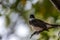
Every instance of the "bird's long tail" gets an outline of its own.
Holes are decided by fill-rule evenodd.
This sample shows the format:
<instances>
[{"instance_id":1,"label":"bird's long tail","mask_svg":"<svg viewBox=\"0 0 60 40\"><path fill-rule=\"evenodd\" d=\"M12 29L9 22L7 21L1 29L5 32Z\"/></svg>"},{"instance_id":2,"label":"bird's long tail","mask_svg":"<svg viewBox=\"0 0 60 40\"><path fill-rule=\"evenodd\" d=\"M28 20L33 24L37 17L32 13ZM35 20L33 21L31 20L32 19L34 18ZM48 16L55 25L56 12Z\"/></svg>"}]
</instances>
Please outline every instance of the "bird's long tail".
<instances>
[{"instance_id":1,"label":"bird's long tail","mask_svg":"<svg viewBox=\"0 0 60 40\"><path fill-rule=\"evenodd\" d=\"M60 25L52 24L49 25L57 27L60 26Z\"/></svg>"},{"instance_id":2,"label":"bird's long tail","mask_svg":"<svg viewBox=\"0 0 60 40\"><path fill-rule=\"evenodd\" d=\"M53 28L60 27L60 25L56 24L46 24L48 25L47 28Z\"/></svg>"}]
</instances>

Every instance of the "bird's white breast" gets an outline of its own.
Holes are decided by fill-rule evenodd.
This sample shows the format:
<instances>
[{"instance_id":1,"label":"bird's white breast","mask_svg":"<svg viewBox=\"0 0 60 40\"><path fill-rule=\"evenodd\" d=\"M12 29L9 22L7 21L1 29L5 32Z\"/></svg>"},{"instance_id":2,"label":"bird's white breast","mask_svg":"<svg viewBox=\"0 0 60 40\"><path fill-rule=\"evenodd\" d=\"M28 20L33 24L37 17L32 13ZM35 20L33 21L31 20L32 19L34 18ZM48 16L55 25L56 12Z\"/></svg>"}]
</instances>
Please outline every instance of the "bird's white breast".
<instances>
[{"instance_id":1,"label":"bird's white breast","mask_svg":"<svg viewBox=\"0 0 60 40\"><path fill-rule=\"evenodd\" d=\"M43 30L43 28L37 27L35 27L31 25L32 30L37 31Z\"/></svg>"},{"instance_id":2,"label":"bird's white breast","mask_svg":"<svg viewBox=\"0 0 60 40\"><path fill-rule=\"evenodd\" d=\"M30 18L29 21L35 20L34 19L34 18Z\"/></svg>"}]
</instances>

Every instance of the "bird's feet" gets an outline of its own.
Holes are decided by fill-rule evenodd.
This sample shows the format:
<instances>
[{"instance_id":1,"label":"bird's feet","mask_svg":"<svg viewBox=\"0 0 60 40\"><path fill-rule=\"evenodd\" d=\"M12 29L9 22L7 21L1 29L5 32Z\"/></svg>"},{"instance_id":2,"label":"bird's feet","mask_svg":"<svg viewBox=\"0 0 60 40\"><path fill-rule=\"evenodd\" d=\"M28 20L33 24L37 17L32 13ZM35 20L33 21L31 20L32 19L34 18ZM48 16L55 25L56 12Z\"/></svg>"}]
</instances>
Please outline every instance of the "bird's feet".
<instances>
[{"instance_id":1,"label":"bird's feet","mask_svg":"<svg viewBox=\"0 0 60 40\"><path fill-rule=\"evenodd\" d=\"M32 37L33 36L36 34L39 34L40 32L41 31L36 31L31 35L30 40Z\"/></svg>"}]
</instances>

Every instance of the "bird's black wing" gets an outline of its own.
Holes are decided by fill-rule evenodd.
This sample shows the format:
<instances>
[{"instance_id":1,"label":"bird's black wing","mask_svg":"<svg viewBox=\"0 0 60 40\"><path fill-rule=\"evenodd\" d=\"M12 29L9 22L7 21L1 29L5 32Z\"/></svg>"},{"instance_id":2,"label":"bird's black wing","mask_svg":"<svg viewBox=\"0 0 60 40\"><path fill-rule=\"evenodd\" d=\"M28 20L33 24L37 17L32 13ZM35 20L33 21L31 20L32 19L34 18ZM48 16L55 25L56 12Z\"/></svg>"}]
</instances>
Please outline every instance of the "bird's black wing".
<instances>
[{"instance_id":1,"label":"bird's black wing","mask_svg":"<svg viewBox=\"0 0 60 40\"><path fill-rule=\"evenodd\" d=\"M30 24L36 27L45 28L46 28L46 25L44 21L37 19L33 19L35 20L30 21Z\"/></svg>"}]
</instances>

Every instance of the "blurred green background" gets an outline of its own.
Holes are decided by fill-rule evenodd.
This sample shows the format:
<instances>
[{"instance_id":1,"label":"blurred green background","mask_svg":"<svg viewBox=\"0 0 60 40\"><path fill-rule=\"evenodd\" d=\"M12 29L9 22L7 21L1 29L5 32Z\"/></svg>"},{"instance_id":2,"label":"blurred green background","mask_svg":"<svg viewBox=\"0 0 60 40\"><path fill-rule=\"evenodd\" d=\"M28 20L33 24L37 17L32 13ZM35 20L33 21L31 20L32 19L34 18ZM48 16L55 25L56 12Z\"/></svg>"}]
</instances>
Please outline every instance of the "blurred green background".
<instances>
[{"instance_id":1,"label":"blurred green background","mask_svg":"<svg viewBox=\"0 0 60 40\"><path fill-rule=\"evenodd\" d=\"M48 23L53 24L60 24L60 12L56 9L57 8L53 6L55 5L51 5L53 4L49 1L51 0L16 0L16 2L12 4L8 5L7 4L3 4L3 7L4 9L9 7L11 11L19 12L23 17L28 25L29 25L28 22L29 24L28 20L29 22L29 16L30 14L34 14L37 19L40 19ZM60 28L51 28L53 29L49 29L49 32L45 31L41 33L40 32L40 36L38 40L59 40L59 36L58 35ZM9 20L8 16L11 14L7 14L6 17L7 15L7 19ZM9 22L9 21L6 23L8 24ZM7 1L6 1L7 3L9 2Z\"/></svg>"}]
</instances>

